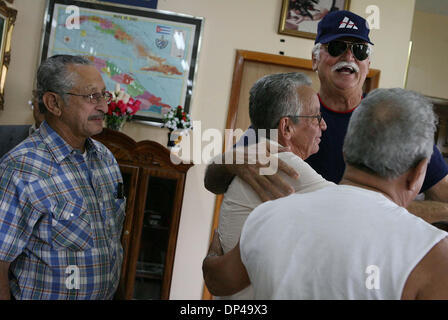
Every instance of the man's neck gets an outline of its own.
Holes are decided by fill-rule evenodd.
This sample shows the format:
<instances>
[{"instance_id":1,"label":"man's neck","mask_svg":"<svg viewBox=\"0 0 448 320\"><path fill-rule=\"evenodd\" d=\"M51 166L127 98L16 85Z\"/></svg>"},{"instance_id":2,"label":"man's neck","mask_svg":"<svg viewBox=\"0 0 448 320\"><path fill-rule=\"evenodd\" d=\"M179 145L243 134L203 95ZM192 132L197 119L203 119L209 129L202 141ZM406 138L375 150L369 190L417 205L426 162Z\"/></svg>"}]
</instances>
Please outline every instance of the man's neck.
<instances>
[{"instance_id":1,"label":"man's neck","mask_svg":"<svg viewBox=\"0 0 448 320\"><path fill-rule=\"evenodd\" d=\"M68 144L73 148L79 150L83 154L85 150L85 146L86 138L77 137L71 132L70 128L66 127L62 122L58 121L54 121L51 119L46 119L47 122L50 127Z\"/></svg>"},{"instance_id":2,"label":"man's neck","mask_svg":"<svg viewBox=\"0 0 448 320\"><path fill-rule=\"evenodd\" d=\"M348 165L347 166L342 179L339 184L344 185L349 185L354 186L373 191L383 194L384 196L398 205L404 207L406 207L408 203L404 193L400 192L401 188L400 187L401 184L400 177L396 179L392 180L387 180L358 169Z\"/></svg>"},{"instance_id":3,"label":"man's neck","mask_svg":"<svg viewBox=\"0 0 448 320\"><path fill-rule=\"evenodd\" d=\"M357 89L343 90L327 90L324 88L322 86L319 92L319 95L323 103L329 108L335 111L344 112L350 111L359 105L362 99L362 90Z\"/></svg>"},{"instance_id":4,"label":"man's neck","mask_svg":"<svg viewBox=\"0 0 448 320\"><path fill-rule=\"evenodd\" d=\"M306 160L307 157L305 152L294 146L292 142L289 140L284 139L282 136L279 136L278 139L278 147L281 148L285 147L289 148L290 151L303 160Z\"/></svg>"}]
</instances>

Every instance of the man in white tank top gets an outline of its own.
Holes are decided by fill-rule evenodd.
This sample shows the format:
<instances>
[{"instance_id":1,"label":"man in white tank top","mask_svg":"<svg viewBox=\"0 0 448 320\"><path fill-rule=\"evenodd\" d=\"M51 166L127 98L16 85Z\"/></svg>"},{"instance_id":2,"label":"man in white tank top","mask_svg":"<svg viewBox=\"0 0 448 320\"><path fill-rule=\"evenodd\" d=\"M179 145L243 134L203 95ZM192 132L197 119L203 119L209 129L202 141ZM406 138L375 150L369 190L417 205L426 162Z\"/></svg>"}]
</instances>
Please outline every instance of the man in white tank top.
<instances>
[{"instance_id":1,"label":"man in white tank top","mask_svg":"<svg viewBox=\"0 0 448 320\"><path fill-rule=\"evenodd\" d=\"M421 187L432 150L435 127L435 117L430 103L420 95L401 89L378 89L369 94L352 116L344 143L344 154L347 166L341 185L328 187L311 193L296 194L260 205L249 216L243 228L240 243L225 255L208 257L203 264L204 279L211 293L217 295L232 294L252 283L256 299L448 299L448 242L447 233L434 227L404 209L414 198ZM216 236L211 250L220 245Z\"/></svg>"}]
</instances>

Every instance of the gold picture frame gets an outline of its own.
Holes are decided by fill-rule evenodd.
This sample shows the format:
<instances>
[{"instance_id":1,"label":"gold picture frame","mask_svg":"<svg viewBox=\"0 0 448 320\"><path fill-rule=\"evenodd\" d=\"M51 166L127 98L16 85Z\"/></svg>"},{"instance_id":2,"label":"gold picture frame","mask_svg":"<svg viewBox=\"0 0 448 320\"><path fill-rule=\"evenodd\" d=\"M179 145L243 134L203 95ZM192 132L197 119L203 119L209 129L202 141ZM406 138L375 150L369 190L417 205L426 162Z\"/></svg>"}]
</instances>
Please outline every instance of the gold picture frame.
<instances>
[{"instance_id":1,"label":"gold picture frame","mask_svg":"<svg viewBox=\"0 0 448 320\"><path fill-rule=\"evenodd\" d=\"M350 4L350 0L283 0L278 33L288 35L311 39L316 39L317 27L319 22L328 12L340 10L348 10Z\"/></svg>"},{"instance_id":2,"label":"gold picture frame","mask_svg":"<svg viewBox=\"0 0 448 320\"><path fill-rule=\"evenodd\" d=\"M4 106L4 91L6 79L6 75L8 70L11 57L11 43L12 33L13 27L15 23L17 14L17 10L8 7L4 0L0 1L0 110L3 110ZM13 1L7 1L11 3Z\"/></svg>"}]
</instances>

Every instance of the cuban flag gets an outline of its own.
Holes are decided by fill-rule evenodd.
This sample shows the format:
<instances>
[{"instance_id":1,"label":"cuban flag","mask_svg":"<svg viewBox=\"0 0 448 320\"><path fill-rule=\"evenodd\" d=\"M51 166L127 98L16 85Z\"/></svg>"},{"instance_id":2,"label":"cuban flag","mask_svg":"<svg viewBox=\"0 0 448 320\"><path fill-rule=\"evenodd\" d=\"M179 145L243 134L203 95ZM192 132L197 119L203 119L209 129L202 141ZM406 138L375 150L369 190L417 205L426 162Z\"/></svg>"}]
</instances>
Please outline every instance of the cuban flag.
<instances>
[{"instance_id":1,"label":"cuban flag","mask_svg":"<svg viewBox=\"0 0 448 320\"><path fill-rule=\"evenodd\" d=\"M171 34L171 27L164 26L158 25L156 27L156 32L160 34L164 34L169 35Z\"/></svg>"}]
</instances>

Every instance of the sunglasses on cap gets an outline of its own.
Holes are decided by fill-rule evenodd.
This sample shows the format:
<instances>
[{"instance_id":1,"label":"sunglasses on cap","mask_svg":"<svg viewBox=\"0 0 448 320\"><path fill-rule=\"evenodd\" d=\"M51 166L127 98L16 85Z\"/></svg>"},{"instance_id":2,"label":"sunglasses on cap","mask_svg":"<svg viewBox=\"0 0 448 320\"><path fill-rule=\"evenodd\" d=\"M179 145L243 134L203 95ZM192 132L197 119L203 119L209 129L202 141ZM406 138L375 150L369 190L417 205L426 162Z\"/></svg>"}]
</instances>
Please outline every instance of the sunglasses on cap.
<instances>
[{"instance_id":1,"label":"sunglasses on cap","mask_svg":"<svg viewBox=\"0 0 448 320\"><path fill-rule=\"evenodd\" d=\"M322 44L327 48L327 52L333 57L337 57L342 55L349 47L354 57L358 60L362 61L368 58L370 54L370 48L368 44L360 43L355 43L339 40L333 40L326 44Z\"/></svg>"}]
</instances>

